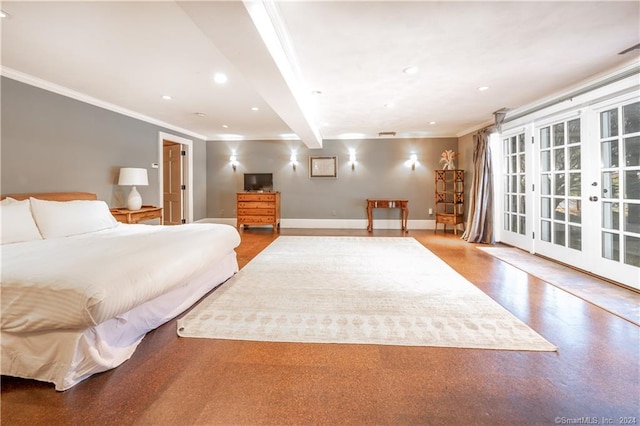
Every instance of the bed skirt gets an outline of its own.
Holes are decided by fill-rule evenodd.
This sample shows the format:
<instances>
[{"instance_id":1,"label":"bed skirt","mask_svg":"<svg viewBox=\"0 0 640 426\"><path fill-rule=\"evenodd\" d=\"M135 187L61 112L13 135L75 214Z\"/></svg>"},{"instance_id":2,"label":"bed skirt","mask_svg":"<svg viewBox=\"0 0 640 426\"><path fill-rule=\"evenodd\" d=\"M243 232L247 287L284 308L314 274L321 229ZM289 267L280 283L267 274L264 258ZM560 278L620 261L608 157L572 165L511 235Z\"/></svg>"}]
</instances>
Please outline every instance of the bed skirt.
<instances>
[{"instance_id":1,"label":"bed skirt","mask_svg":"<svg viewBox=\"0 0 640 426\"><path fill-rule=\"evenodd\" d=\"M6 375L54 383L57 391L67 390L90 376L116 367L130 358L146 333L174 318L189 308L203 296L235 274L238 270L236 254L233 250L217 264L184 284L123 314L108 320L96 326L81 330L55 330L14 335L3 331L1 335L1 374Z\"/></svg>"}]
</instances>

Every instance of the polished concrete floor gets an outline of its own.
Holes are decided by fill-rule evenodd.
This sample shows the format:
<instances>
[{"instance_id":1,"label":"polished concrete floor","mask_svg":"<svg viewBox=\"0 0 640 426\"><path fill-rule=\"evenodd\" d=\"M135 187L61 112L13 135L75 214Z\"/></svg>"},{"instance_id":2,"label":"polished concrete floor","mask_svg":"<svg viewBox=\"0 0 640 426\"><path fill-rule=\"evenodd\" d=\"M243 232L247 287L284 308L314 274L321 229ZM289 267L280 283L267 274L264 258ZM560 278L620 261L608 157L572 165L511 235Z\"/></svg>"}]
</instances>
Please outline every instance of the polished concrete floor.
<instances>
[{"instance_id":1,"label":"polished concrete floor","mask_svg":"<svg viewBox=\"0 0 640 426\"><path fill-rule=\"evenodd\" d=\"M2 376L1 425L108 425L212 425L307 424L352 425L405 424L410 425L492 425L597 424L638 424L640 420L640 328L600 308L548 284L475 248L452 234L412 231L405 235L416 238L483 291L559 348L558 352L529 352L393 346L300 344L177 338L175 319L147 335L132 358L118 368L90 378L66 392L56 392L50 384ZM254 228L242 232L242 243L237 252L241 268L277 236L268 229ZM402 236L401 231L318 230L282 229L280 235L353 235Z\"/></svg>"}]
</instances>

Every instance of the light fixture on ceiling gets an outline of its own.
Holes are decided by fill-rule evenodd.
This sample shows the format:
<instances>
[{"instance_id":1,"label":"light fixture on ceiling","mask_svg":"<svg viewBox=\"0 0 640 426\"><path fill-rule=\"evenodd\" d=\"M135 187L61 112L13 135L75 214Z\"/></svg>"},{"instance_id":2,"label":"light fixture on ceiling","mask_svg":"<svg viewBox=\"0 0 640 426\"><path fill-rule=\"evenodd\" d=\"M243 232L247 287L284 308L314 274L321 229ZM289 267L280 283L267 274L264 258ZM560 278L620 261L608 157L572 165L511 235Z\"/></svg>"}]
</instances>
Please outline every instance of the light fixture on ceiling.
<instances>
[{"instance_id":1,"label":"light fixture on ceiling","mask_svg":"<svg viewBox=\"0 0 640 426\"><path fill-rule=\"evenodd\" d=\"M384 108L389 109L394 107L394 104L392 103L386 103L385 105L384 103Z\"/></svg>"},{"instance_id":2,"label":"light fixture on ceiling","mask_svg":"<svg viewBox=\"0 0 640 426\"><path fill-rule=\"evenodd\" d=\"M434 121L429 122L430 125L434 125L437 123Z\"/></svg>"},{"instance_id":3,"label":"light fixture on ceiling","mask_svg":"<svg viewBox=\"0 0 640 426\"><path fill-rule=\"evenodd\" d=\"M168 95L162 95L162 99L167 100L172 100L172 96Z\"/></svg>"},{"instance_id":4,"label":"light fixture on ceiling","mask_svg":"<svg viewBox=\"0 0 640 426\"><path fill-rule=\"evenodd\" d=\"M416 74L419 70L420 69L416 66L411 66L404 69L403 68L403 73L410 75L412 74Z\"/></svg>"},{"instance_id":5,"label":"light fixture on ceiling","mask_svg":"<svg viewBox=\"0 0 640 426\"><path fill-rule=\"evenodd\" d=\"M219 73L214 74L214 81L219 84L223 84L227 82L228 80L228 78L226 74L222 73L219 72Z\"/></svg>"},{"instance_id":6,"label":"light fixture on ceiling","mask_svg":"<svg viewBox=\"0 0 640 426\"><path fill-rule=\"evenodd\" d=\"M254 107L251 108L252 111L258 111L259 109L259 108L254 106Z\"/></svg>"},{"instance_id":7,"label":"light fixture on ceiling","mask_svg":"<svg viewBox=\"0 0 640 426\"><path fill-rule=\"evenodd\" d=\"M204 117L206 114L201 112L197 112L193 114L197 115L196 116L200 117Z\"/></svg>"},{"instance_id":8,"label":"light fixture on ceiling","mask_svg":"<svg viewBox=\"0 0 640 426\"><path fill-rule=\"evenodd\" d=\"M482 86L478 88L478 91L485 91L489 89L489 86Z\"/></svg>"},{"instance_id":9,"label":"light fixture on ceiling","mask_svg":"<svg viewBox=\"0 0 640 426\"><path fill-rule=\"evenodd\" d=\"M323 92L319 90L313 90L311 93L311 94L316 95L321 95Z\"/></svg>"},{"instance_id":10,"label":"light fixture on ceiling","mask_svg":"<svg viewBox=\"0 0 640 426\"><path fill-rule=\"evenodd\" d=\"M8 18L10 15L6 12L2 10L0 10L0 18Z\"/></svg>"},{"instance_id":11,"label":"light fixture on ceiling","mask_svg":"<svg viewBox=\"0 0 640 426\"><path fill-rule=\"evenodd\" d=\"M223 128L227 129L229 126L227 124L223 124L222 127Z\"/></svg>"},{"instance_id":12,"label":"light fixture on ceiling","mask_svg":"<svg viewBox=\"0 0 640 426\"><path fill-rule=\"evenodd\" d=\"M384 132L379 132L378 135L379 137L390 136L396 136L396 132L394 131L382 131Z\"/></svg>"}]
</instances>

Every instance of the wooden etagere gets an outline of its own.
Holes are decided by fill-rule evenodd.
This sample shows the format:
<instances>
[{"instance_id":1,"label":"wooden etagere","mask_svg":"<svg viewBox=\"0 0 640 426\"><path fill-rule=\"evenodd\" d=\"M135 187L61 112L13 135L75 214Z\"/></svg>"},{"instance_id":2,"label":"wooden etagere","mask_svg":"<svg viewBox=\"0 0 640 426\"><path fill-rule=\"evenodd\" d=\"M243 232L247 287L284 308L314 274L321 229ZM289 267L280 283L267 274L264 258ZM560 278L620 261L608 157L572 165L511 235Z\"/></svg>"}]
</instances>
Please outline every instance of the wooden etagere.
<instances>
[{"instance_id":1,"label":"wooden etagere","mask_svg":"<svg viewBox=\"0 0 640 426\"><path fill-rule=\"evenodd\" d=\"M437 230L438 223L443 223L445 233L447 225L453 225L454 233L457 234L457 224L464 224L463 214L464 208L464 170L435 170L435 188L436 220L434 234Z\"/></svg>"}]
</instances>

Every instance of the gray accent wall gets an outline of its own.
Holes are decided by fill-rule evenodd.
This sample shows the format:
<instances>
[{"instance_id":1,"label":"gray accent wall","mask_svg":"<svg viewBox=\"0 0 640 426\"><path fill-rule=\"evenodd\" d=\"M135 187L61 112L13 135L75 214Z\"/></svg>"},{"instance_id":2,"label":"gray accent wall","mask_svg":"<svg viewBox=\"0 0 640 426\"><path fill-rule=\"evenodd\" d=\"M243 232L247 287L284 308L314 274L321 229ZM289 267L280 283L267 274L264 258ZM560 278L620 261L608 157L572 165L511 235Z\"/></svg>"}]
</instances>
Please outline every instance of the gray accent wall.
<instances>
[{"instance_id":1,"label":"gray accent wall","mask_svg":"<svg viewBox=\"0 0 640 426\"><path fill-rule=\"evenodd\" d=\"M119 167L138 167L147 168L149 176L149 186L138 188L145 204L159 205L159 181L158 170L151 167L159 158L159 131L193 140L194 220L206 217L206 142L187 135L7 78L1 77L1 131L0 190L2 194L32 192L82 191L95 193L112 207L125 206L129 187L119 187L117 183Z\"/></svg>"},{"instance_id":2,"label":"gray accent wall","mask_svg":"<svg viewBox=\"0 0 640 426\"><path fill-rule=\"evenodd\" d=\"M434 170L443 168L439 161L441 153L449 148L458 152L458 138L373 139L365 140L325 140L323 150L310 150L300 141L206 141L7 78L1 77L0 190L2 194L28 192L82 191L94 192L112 207L125 206L129 188L117 186L119 167L143 167L148 169L150 186L138 188L146 204L159 204L159 171L150 167L159 159L158 135L163 132L193 140L193 178L194 220L205 218L236 218L236 192L243 190L243 174L265 172L274 173L274 189L282 193L282 219L366 220L365 198L405 198L409 200L410 220L433 220L435 216L427 214L429 208L434 209ZM308 156L338 156L338 179L309 179ZM458 161L459 167L472 165L472 141L465 136L461 155ZM375 209L374 218L397 220L398 212L394 210ZM239 163L235 173L230 167L229 158L234 149ZM357 162L353 171L348 163L350 149L355 149ZM299 163L294 171L290 162L291 150L296 150ZM407 163L412 152L418 156L418 163L414 171ZM471 171L467 171L467 189L470 185Z\"/></svg>"},{"instance_id":3,"label":"gray accent wall","mask_svg":"<svg viewBox=\"0 0 640 426\"><path fill-rule=\"evenodd\" d=\"M436 216L428 214L428 208L434 208L434 170L443 168L439 161L442 152L447 149L458 150L458 138L382 139L358 140L325 140L321 150L310 150L298 141L207 141L207 215L212 218L235 218L236 192L243 191L243 173L274 173L274 190L281 192L282 219L366 219L366 198L403 198L409 200L409 220L433 220ZM309 156L338 156L338 179L309 179ZM399 217L397 210L375 209L374 218L394 220ZM406 163L413 152L417 155L419 163L413 171ZM234 150L239 164L235 173L229 163L229 157ZM355 149L357 162L353 171L349 163L349 149ZM294 171L290 162L291 150L296 150L299 163Z\"/></svg>"}]
</instances>

